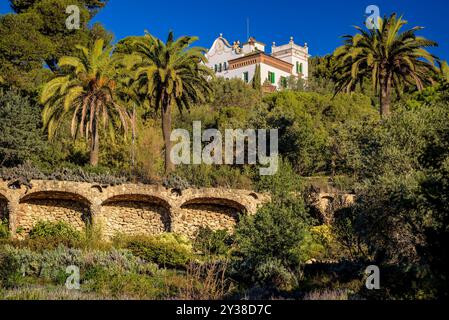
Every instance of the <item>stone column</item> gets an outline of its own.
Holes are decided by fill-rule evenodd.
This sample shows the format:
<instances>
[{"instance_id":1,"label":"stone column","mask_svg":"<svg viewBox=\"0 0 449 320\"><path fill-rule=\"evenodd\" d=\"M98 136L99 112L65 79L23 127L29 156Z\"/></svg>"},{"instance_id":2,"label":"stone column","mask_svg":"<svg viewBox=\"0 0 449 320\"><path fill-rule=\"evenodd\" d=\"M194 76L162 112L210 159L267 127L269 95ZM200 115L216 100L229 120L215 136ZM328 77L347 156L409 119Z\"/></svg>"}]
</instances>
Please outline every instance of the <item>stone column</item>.
<instances>
[{"instance_id":1,"label":"stone column","mask_svg":"<svg viewBox=\"0 0 449 320\"><path fill-rule=\"evenodd\" d=\"M10 234L13 239L17 239L21 237L17 233L18 224L19 204L19 200L20 198L16 196L12 196L8 201L7 208L8 214L9 230Z\"/></svg>"},{"instance_id":2,"label":"stone column","mask_svg":"<svg viewBox=\"0 0 449 320\"><path fill-rule=\"evenodd\" d=\"M183 226L181 220L180 222L181 216L181 210L183 210L179 207L173 207L169 209L170 217L170 229L167 231L174 233L183 235L182 234L184 233L182 228Z\"/></svg>"},{"instance_id":3,"label":"stone column","mask_svg":"<svg viewBox=\"0 0 449 320\"><path fill-rule=\"evenodd\" d=\"M92 231L94 234L96 236L103 240L104 240L103 227L103 221L101 213L101 204L99 203L92 203L90 207L91 221L91 225Z\"/></svg>"}]
</instances>

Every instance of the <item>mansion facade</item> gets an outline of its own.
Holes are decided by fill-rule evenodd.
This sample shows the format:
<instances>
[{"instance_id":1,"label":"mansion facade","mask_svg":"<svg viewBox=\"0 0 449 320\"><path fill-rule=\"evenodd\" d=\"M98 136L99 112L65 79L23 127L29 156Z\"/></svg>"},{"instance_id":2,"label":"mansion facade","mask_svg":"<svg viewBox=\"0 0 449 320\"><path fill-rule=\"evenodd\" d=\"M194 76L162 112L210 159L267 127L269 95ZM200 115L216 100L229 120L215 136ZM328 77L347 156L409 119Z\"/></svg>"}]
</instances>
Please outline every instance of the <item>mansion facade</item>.
<instances>
[{"instance_id":1,"label":"mansion facade","mask_svg":"<svg viewBox=\"0 0 449 320\"><path fill-rule=\"evenodd\" d=\"M251 37L247 42L241 45L238 41L231 45L222 35L214 41L212 46L205 56L208 60L207 66L214 70L216 75L227 79L238 78L248 83L252 82L256 71L256 66L260 66L261 81L261 85L268 86L275 90L286 86L288 78L292 76L308 79L308 60L310 56L308 52L308 47L306 43L303 47L294 43L293 38L291 38L289 43L279 46L274 43L271 48L271 54L266 54L264 44Z\"/></svg>"}]
</instances>

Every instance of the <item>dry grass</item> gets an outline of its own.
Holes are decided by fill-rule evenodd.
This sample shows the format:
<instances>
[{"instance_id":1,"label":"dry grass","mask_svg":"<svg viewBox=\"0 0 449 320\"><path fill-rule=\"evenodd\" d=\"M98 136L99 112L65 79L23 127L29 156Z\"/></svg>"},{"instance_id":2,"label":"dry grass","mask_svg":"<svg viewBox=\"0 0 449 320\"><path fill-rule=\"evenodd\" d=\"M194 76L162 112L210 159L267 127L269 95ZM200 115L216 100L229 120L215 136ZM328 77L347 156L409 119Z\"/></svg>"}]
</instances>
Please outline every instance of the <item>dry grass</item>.
<instances>
[{"instance_id":1,"label":"dry grass","mask_svg":"<svg viewBox=\"0 0 449 320\"><path fill-rule=\"evenodd\" d=\"M323 290L317 290L310 292L305 295L304 300L318 300L337 301L348 300L348 293L344 290L337 290L325 289Z\"/></svg>"},{"instance_id":2,"label":"dry grass","mask_svg":"<svg viewBox=\"0 0 449 320\"><path fill-rule=\"evenodd\" d=\"M180 288L180 292L178 298L182 300L219 300L224 298L234 289L234 282L226 276L227 264L222 262L214 262L212 263L203 264L191 263L188 267L186 273L186 284Z\"/></svg>"}]
</instances>

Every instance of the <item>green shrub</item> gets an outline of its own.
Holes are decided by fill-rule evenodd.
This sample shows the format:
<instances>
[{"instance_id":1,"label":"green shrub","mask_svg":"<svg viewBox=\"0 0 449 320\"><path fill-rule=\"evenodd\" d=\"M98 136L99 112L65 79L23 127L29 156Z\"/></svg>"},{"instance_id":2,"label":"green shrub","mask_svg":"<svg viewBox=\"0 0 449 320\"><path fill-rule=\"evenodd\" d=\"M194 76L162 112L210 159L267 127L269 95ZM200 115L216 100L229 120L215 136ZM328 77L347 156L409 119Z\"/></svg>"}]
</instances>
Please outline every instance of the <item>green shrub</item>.
<instances>
[{"instance_id":1,"label":"green shrub","mask_svg":"<svg viewBox=\"0 0 449 320\"><path fill-rule=\"evenodd\" d=\"M66 223L61 221L59 222L51 222L39 221L29 233L29 237L32 239L49 239L47 238L54 239L58 239L76 241L80 241L82 237L80 232L76 230L71 226Z\"/></svg>"},{"instance_id":2,"label":"green shrub","mask_svg":"<svg viewBox=\"0 0 449 320\"><path fill-rule=\"evenodd\" d=\"M230 247L233 243L233 239L227 230L222 230L214 231L208 228L201 227L195 240L194 245L194 249L204 254L221 255L225 255L230 249Z\"/></svg>"},{"instance_id":3,"label":"green shrub","mask_svg":"<svg viewBox=\"0 0 449 320\"><path fill-rule=\"evenodd\" d=\"M74 265L80 268L82 274L87 273L93 268L103 268L118 271L139 273L140 274L152 274L157 271L157 267L153 264L144 263L140 258L136 257L128 250L119 250L113 249L109 251L86 251L79 249L68 248L61 246L55 249L39 252L31 250L27 248L16 248L9 245L4 245L0 251L0 279L3 283L18 284L18 277L24 278L28 277L52 282L56 284L62 285L69 275L65 272L68 266Z\"/></svg>"},{"instance_id":4,"label":"green shrub","mask_svg":"<svg viewBox=\"0 0 449 320\"><path fill-rule=\"evenodd\" d=\"M166 298L165 295L167 292L164 287L163 281L158 277L139 273L101 267L94 267L85 272L83 279L84 281L83 286L84 290L98 294L102 296L110 297L118 299L159 299Z\"/></svg>"},{"instance_id":5,"label":"green shrub","mask_svg":"<svg viewBox=\"0 0 449 320\"><path fill-rule=\"evenodd\" d=\"M0 220L0 239L4 239L9 238L9 230L8 221L6 220Z\"/></svg>"},{"instance_id":6,"label":"green shrub","mask_svg":"<svg viewBox=\"0 0 449 320\"><path fill-rule=\"evenodd\" d=\"M18 248L26 248L32 250L41 252L44 250L50 250L58 248L59 246L63 246L71 248L84 248L93 247L90 244L91 240L87 234L83 234L64 222L49 222L39 221L24 240L20 241L11 239L6 242ZM17 234L19 234L19 230L17 230ZM21 234L24 231L20 231Z\"/></svg>"},{"instance_id":7,"label":"green shrub","mask_svg":"<svg viewBox=\"0 0 449 320\"><path fill-rule=\"evenodd\" d=\"M263 283L265 286L282 290L291 290L298 284L298 280L297 275L294 271L289 269L284 262L278 259L274 258L267 258L267 260L259 262L255 267L253 276L259 283Z\"/></svg>"},{"instance_id":8,"label":"green shrub","mask_svg":"<svg viewBox=\"0 0 449 320\"><path fill-rule=\"evenodd\" d=\"M258 183L259 190L271 192L271 202L260 208L254 216L244 216L236 229L236 247L237 252L234 264L236 276L241 277L250 285L256 284L269 287L282 288L287 287L304 261L304 253L298 249L304 240L311 220L305 208L300 192L301 180L294 174L292 169L287 162L280 162L280 167L277 175L262 177Z\"/></svg>"},{"instance_id":9,"label":"green shrub","mask_svg":"<svg viewBox=\"0 0 449 320\"><path fill-rule=\"evenodd\" d=\"M187 265L193 258L192 247L189 241L182 237L174 234L165 234L158 236L149 236L132 237L119 240L125 242L125 247L129 249L135 255L149 262L153 262L164 267L185 269Z\"/></svg>"},{"instance_id":10,"label":"green shrub","mask_svg":"<svg viewBox=\"0 0 449 320\"><path fill-rule=\"evenodd\" d=\"M20 266L17 260L13 257L5 253L0 251L0 288L4 287L5 288L9 288L14 286L18 281L20 275L19 270Z\"/></svg>"}]
</instances>

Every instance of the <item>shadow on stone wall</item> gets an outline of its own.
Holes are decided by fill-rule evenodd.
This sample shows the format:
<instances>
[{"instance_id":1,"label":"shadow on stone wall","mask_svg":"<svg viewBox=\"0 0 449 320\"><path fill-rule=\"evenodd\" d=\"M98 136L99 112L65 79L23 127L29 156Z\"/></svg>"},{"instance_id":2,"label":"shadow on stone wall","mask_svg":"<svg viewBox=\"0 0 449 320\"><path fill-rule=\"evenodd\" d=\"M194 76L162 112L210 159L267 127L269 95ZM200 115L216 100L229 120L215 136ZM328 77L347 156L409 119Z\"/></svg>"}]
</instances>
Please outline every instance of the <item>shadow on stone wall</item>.
<instances>
[{"instance_id":1,"label":"shadow on stone wall","mask_svg":"<svg viewBox=\"0 0 449 320\"><path fill-rule=\"evenodd\" d=\"M245 208L237 202L221 199L215 199L201 198L199 199L195 199L182 205L180 210L175 219L175 228L177 232L182 233L192 238L195 237L200 227L207 227L215 231L226 229L230 232L232 232L239 220L239 216L245 213Z\"/></svg>"},{"instance_id":2,"label":"shadow on stone wall","mask_svg":"<svg viewBox=\"0 0 449 320\"><path fill-rule=\"evenodd\" d=\"M65 192L50 192L38 192L30 194L22 198L19 204L17 215L17 224L22 230L22 237L30 232L37 223L41 221L56 222L63 221L75 228L77 230L83 232L92 221L90 206L87 200L76 194Z\"/></svg>"},{"instance_id":3,"label":"shadow on stone wall","mask_svg":"<svg viewBox=\"0 0 449 320\"><path fill-rule=\"evenodd\" d=\"M7 209L8 202L6 198L1 195L0 196L0 223L3 221L8 219L8 207Z\"/></svg>"},{"instance_id":4,"label":"shadow on stone wall","mask_svg":"<svg viewBox=\"0 0 449 320\"><path fill-rule=\"evenodd\" d=\"M104 202L101 211L100 217L98 221L101 225L101 227L104 237L109 239L118 234L135 235L155 235L171 231L171 221L169 205L163 200L158 198L144 195L125 195L112 198Z\"/></svg>"}]
</instances>

